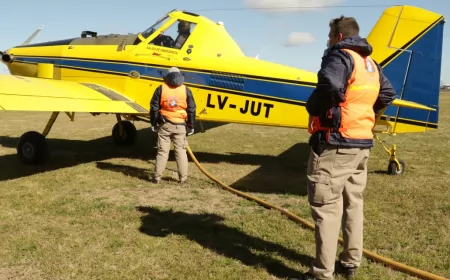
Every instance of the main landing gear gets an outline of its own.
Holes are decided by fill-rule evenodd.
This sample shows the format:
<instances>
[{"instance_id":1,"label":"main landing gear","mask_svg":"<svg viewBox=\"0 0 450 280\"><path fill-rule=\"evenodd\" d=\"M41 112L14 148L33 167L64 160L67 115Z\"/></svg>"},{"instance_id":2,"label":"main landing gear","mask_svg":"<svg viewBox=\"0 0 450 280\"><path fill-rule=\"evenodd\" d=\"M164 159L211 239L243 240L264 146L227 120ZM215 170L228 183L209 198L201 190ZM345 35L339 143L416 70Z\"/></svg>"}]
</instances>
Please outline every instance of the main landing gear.
<instances>
[{"instance_id":1,"label":"main landing gear","mask_svg":"<svg viewBox=\"0 0 450 280\"><path fill-rule=\"evenodd\" d=\"M42 164L46 162L48 157L48 149L46 141L46 137L50 131L60 112L53 112L42 134L36 131L29 131L23 134L20 138L17 145L17 153L20 161L26 164ZM127 120L122 120L120 114L116 114L117 121L112 130L113 142L119 146L129 146L134 144L136 140L137 132L136 128L133 123ZM73 122L74 119L74 114L66 113Z\"/></svg>"},{"instance_id":2,"label":"main landing gear","mask_svg":"<svg viewBox=\"0 0 450 280\"><path fill-rule=\"evenodd\" d=\"M381 140L376 134L374 134L376 138L383 147L390 157L387 171L389 175L401 175L404 173L405 169L406 166L404 161L400 159L397 159L396 154L396 146L394 143L390 149L387 148Z\"/></svg>"},{"instance_id":3,"label":"main landing gear","mask_svg":"<svg viewBox=\"0 0 450 280\"><path fill-rule=\"evenodd\" d=\"M134 144L136 140L136 136L137 132L136 128L133 123L127 120L125 121L121 120L120 114L116 114L117 122L114 126L112 130L112 135L114 143L119 146L129 146Z\"/></svg>"}]
</instances>

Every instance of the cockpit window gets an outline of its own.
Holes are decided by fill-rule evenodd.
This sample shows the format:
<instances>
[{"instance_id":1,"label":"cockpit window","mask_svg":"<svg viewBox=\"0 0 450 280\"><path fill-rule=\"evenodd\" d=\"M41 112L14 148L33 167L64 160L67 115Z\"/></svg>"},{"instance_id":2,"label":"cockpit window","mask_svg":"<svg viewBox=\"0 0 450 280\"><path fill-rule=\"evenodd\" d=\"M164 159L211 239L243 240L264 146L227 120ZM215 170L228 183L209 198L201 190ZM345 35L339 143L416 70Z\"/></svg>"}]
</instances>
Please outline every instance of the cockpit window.
<instances>
[{"instance_id":1,"label":"cockpit window","mask_svg":"<svg viewBox=\"0 0 450 280\"><path fill-rule=\"evenodd\" d=\"M151 35L163 25L171 18L169 16L165 16L159 20L153 25L147 29L143 32L141 33L142 37L143 37L146 39Z\"/></svg>"},{"instance_id":2,"label":"cockpit window","mask_svg":"<svg viewBox=\"0 0 450 280\"><path fill-rule=\"evenodd\" d=\"M179 20L174 22L174 23L164 30L156 37L152 40L149 44L162 46L170 48L181 49L184 45L193 31L196 25L196 23L191 22L183 20Z\"/></svg>"}]
</instances>

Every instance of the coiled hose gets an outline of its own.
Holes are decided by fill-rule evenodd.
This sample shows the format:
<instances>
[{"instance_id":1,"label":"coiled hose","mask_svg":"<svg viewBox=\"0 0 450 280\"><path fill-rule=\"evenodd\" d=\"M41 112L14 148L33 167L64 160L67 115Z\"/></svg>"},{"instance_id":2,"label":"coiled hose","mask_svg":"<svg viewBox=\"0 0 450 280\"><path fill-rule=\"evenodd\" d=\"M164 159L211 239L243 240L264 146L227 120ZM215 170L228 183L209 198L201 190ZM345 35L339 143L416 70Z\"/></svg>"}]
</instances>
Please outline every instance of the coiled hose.
<instances>
[{"instance_id":1,"label":"coiled hose","mask_svg":"<svg viewBox=\"0 0 450 280\"><path fill-rule=\"evenodd\" d=\"M285 209L269 203L256 197L247 194L240 191L234 189L225 184L216 178L206 170L202 166L198 161L189 146L187 146L187 151L191 158L199 169L210 179L218 184L224 189L249 200L254 201L263 206L270 209L276 209L289 218L313 230L314 230L315 226L311 223L299 217ZM433 280L449 280L449 279L415 268L406 265L384 257L369 251L363 248L363 252L365 256L374 261L382 263L389 266L394 269L400 271L404 272L411 275L422 279ZM343 240L340 236L338 240L341 245L343 244Z\"/></svg>"}]
</instances>

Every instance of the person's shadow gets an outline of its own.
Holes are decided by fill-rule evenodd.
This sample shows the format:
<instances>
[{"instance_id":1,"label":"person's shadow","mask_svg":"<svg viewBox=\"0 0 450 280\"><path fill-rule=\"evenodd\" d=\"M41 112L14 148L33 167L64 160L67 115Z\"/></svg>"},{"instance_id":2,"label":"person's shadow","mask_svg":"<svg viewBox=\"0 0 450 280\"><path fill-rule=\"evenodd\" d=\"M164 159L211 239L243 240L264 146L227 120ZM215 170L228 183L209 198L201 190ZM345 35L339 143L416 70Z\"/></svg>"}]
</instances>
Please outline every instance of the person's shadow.
<instances>
[{"instance_id":1,"label":"person's shadow","mask_svg":"<svg viewBox=\"0 0 450 280\"><path fill-rule=\"evenodd\" d=\"M286 266L282 262L271 257L267 252L279 254L285 258L299 263L308 267L312 260L310 256L300 254L295 251L274 243L244 233L237 229L225 225L221 223L225 218L214 214L190 214L182 212L174 212L171 210L163 211L150 207L137 207L137 211L147 214L141 217L142 224L139 231L146 234L157 237L165 237L171 234L175 234L183 236L221 255L241 261L245 265L257 267L265 267L268 273L281 278L286 278L298 276L300 272ZM259 255L255 254L251 250L261 251L265 253Z\"/></svg>"}]
</instances>

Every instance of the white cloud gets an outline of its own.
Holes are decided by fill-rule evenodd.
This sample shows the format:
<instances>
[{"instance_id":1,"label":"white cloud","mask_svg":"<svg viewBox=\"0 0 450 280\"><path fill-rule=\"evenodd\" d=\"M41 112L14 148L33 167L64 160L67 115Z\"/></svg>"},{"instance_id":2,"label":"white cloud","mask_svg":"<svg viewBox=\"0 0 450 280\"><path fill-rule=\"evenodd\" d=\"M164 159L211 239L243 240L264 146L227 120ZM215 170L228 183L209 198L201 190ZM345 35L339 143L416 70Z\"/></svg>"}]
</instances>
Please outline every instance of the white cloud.
<instances>
[{"instance_id":1,"label":"white cloud","mask_svg":"<svg viewBox=\"0 0 450 280\"><path fill-rule=\"evenodd\" d=\"M293 47L298 46L302 44L306 44L315 42L315 38L311 33L303 32L294 32L290 33L284 45L287 47Z\"/></svg>"},{"instance_id":2,"label":"white cloud","mask_svg":"<svg viewBox=\"0 0 450 280\"><path fill-rule=\"evenodd\" d=\"M337 5L342 3L346 0L244 0L245 5L250 8L256 9L260 9L267 12L290 12L305 11L320 10L324 7L332 5Z\"/></svg>"}]
</instances>

